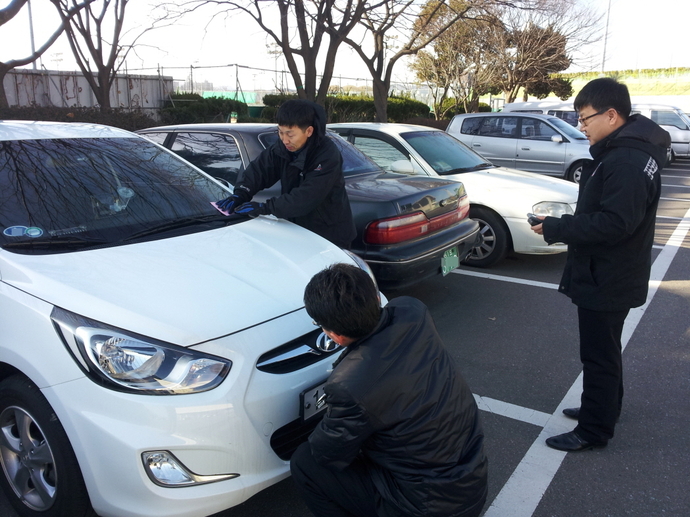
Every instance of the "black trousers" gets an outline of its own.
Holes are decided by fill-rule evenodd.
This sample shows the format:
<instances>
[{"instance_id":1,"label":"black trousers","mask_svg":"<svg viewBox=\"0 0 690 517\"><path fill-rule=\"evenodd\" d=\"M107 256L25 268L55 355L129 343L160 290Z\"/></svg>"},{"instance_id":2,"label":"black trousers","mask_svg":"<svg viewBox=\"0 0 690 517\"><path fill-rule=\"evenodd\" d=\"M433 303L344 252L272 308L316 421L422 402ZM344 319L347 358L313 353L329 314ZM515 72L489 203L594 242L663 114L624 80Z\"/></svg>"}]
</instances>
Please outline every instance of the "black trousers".
<instances>
[{"instance_id":1,"label":"black trousers","mask_svg":"<svg viewBox=\"0 0 690 517\"><path fill-rule=\"evenodd\" d=\"M622 366L621 341L623 326L629 310L610 312L594 311L578 307L578 314L580 341L580 358L583 365L583 388L578 425L575 430L586 441L597 443L605 443L613 437L615 425L621 410L624 391Z\"/></svg>"},{"instance_id":2,"label":"black trousers","mask_svg":"<svg viewBox=\"0 0 690 517\"><path fill-rule=\"evenodd\" d=\"M319 465L313 458L309 444L305 442L298 447L291 459L291 471L293 479L301 496L313 514L318 517L377 517L376 501L377 497L374 485L363 462L357 458L345 471L339 471Z\"/></svg>"},{"instance_id":3,"label":"black trousers","mask_svg":"<svg viewBox=\"0 0 690 517\"><path fill-rule=\"evenodd\" d=\"M405 517L396 508L390 505L379 496L365 462L358 458L345 470L339 471L319 465L313 458L307 441L299 446L291 459L291 473L300 494L315 517ZM454 515L461 517L477 517L481 514L486 498L486 490L483 498L469 508L462 509Z\"/></svg>"}]
</instances>

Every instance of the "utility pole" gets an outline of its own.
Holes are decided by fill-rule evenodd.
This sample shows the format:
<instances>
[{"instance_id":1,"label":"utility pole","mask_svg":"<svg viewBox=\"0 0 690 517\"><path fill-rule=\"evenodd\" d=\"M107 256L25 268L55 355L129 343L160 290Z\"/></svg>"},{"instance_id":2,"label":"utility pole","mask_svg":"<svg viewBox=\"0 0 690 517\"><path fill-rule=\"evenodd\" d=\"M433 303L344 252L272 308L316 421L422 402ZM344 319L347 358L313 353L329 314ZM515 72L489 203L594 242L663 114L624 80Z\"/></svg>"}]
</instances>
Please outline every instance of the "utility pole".
<instances>
[{"instance_id":1,"label":"utility pole","mask_svg":"<svg viewBox=\"0 0 690 517\"><path fill-rule=\"evenodd\" d=\"M611 0L608 0L608 3L606 17L606 21L604 39L604 45L601 66L601 71L603 74L604 70L606 57L606 52L608 33L609 22L610 14Z\"/></svg>"},{"instance_id":2,"label":"utility pole","mask_svg":"<svg viewBox=\"0 0 690 517\"><path fill-rule=\"evenodd\" d=\"M29 21L30 31L30 35L31 49L32 55L35 55L35 43L34 38L33 21L31 4L30 0L27 1ZM33 66L33 70L36 70L37 68L36 60L34 60L32 64Z\"/></svg>"}]
</instances>

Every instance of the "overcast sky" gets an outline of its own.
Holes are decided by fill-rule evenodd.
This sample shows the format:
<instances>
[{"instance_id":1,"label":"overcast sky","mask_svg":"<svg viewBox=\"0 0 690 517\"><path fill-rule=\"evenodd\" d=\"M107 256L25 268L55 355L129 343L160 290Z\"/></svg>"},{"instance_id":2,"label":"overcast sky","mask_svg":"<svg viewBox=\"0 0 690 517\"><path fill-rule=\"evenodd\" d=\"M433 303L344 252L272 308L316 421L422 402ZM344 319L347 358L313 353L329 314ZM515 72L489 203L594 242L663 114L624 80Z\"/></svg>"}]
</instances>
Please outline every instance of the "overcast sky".
<instances>
[{"instance_id":1,"label":"overcast sky","mask_svg":"<svg viewBox=\"0 0 690 517\"><path fill-rule=\"evenodd\" d=\"M126 61L127 68L131 73L155 75L157 66L163 67L164 74L179 79L188 78L190 65L194 66L194 80L210 80L217 86L224 85L234 89L236 82L235 67L222 67L230 64L269 70L284 69L283 61L267 53L267 37L249 17L239 15L210 21L210 11L201 11L168 27L149 32L142 38L136 54L130 54ZM690 54L687 43L690 27L687 20L688 0L611 0L608 37L606 41L606 70L647 68L690 67ZM0 61L21 57L31 53L28 10L24 8L22 13L0 29ZM32 0L35 45L39 47L58 24L57 16L45 0ZM348 78L366 78L368 74L360 59L344 44L336 62L336 80L348 84L355 83ZM43 55L41 62L46 69L76 70L66 38L62 38ZM127 9L127 25L132 37L150 24L148 16L152 9L150 0L133 0ZM271 89L279 74L243 68L239 71L241 86L246 92L257 88ZM604 44L603 40L590 47L590 64L600 71ZM394 79L401 81L411 78L403 63L395 67ZM581 0L591 4L603 14L610 0ZM10 0L0 0L0 6L6 6Z\"/></svg>"}]
</instances>

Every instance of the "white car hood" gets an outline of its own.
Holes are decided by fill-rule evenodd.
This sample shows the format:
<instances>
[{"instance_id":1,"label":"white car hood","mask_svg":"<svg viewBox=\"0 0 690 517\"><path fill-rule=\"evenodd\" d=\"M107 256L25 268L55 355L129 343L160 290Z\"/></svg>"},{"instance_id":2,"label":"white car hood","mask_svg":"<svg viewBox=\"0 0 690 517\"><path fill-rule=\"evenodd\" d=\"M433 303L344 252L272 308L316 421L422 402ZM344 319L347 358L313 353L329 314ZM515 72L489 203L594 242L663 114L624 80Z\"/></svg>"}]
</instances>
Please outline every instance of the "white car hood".
<instances>
[{"instance_id":1,"label":"white car hood","mask_svg":"<svg viewBox=\"0 0 690 517\"><path fill-rule=\"evenodd\" d=\"M491 207L503 216L512 216L525 217L525 211L531 211L532 206L537 203L546 201L559 202L570 204L576 203L578 195L578 184L540 174L500 167L489 169L452 175L446 175L442 177L463 181L471 203L482 204Z\"/></svg>"},{"instance_id":2,"label":"white car hood","mask_svg":"<svg viewBox=\"0 0 690 517\"><path fill-rule=\"evenodd\" d=\"M23 255L0 251L0 276L2 281L56 306L111 325L176 344L187 346L226 335L301 308L304 286L315 273L334 262L353 262L344 252L327 241L295 225L268 216L224 228L154 241L96 250L48 255Z\"/></svg>"}]
</instances>

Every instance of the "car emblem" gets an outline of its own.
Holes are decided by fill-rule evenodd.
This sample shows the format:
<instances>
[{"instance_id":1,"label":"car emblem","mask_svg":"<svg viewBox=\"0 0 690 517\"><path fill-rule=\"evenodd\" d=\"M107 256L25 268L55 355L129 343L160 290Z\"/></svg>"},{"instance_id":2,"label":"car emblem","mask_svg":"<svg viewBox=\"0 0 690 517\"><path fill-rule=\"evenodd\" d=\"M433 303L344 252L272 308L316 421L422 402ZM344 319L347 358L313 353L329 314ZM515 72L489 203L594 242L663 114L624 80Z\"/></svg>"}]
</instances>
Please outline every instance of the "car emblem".
<instances>
[{"instance_id":1,"label":"car emblem","mask_svg":"<svg viewBox=\"0 0 690 517\"><path fill-rule=\"evenodd\" d=\"M340 345L328 337L322 332L318 337L316 341L315 345L317 349L323 352L331 352L335 350L340 347Z\"/></svg>"}]
</instances>

